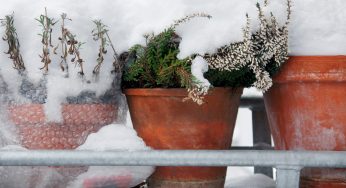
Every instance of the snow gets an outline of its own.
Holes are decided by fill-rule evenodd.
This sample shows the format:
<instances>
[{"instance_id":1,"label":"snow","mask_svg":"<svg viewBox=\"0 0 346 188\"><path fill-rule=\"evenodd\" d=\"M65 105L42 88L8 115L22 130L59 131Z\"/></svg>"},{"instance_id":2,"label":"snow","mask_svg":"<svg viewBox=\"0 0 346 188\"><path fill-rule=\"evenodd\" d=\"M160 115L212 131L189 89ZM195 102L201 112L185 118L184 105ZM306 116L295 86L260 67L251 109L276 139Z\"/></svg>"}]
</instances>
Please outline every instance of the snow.
<instances>
[{"instance_id":1,"label":"snow","mask_svg":"<svg viewBox=\"0 0 346 188\"><path fill-rule=\"evenodd\" d=\"M225 188L276 188L275 181L268 177L262 174L253 174L255 175L241 177L239 178L235 178L229 179L225 185Z\"/></svg>"},{"instance_id":2,"label":"snow","mask_svg":"<svg viewBox=\"0 0 346 188\"><path fill-rule=\"evenodd\" d=\"M78 147L77 150L92 150L96 151L117 150L147 150L151 148L147 147L142 139L138 137L136 131L133 129L121 124L112 124L103 127L96 133L90 134L84 144Z\"/></svg>"},{"instance_id":3,"label":"snow","mask_svg":"<svg viewBox=\"0 0 346 188\"><path fill-rule=\"evenodd\" d=\"M249 88L245 88L243 91L243 95L241 96L246 97L262 97L263 95L263 93L257 89L253 87Z\"/></svg>"},{"instance_id":4,"label":"snow","mask_svg":"<svg viewBox=\"0 0 346 188\"><path fill-rule=\"evenodd\" d=\"M138 137L134 129L129 127L122 124L112 124L102 128L96 133L90 134L87 139L85 143L77 148L77 150L109 151L112 150L127 150L131 151L136 150L146 150L151 149L146 146L142 139ZM82 187L85 183L95 181L99 181L96 183L101 183L101 185L105 186L109 183L116 183L117 187L132 187L144 181L147 177L153 173L155 167L147 166L143 166L139 167L133 166L107 167L103 167L93 166L89 167L88 171L78 176L76 180L68 186L72 188Z\"/></svg>"},{"instance_id":5,"label":"snow","mask_svg":"<svg viewBox=\"0 0 346 188\"><path fill-rule=\"evenodd\" d=\"M29 79L34 82L38 82L43 77L39 68L43 66L38 55L42 49L39 35L41 29L34 19L44 12L46 6L49 16L59 20L60 14L64 12L74 21L65 23L71 32L77 35L77 40L87 43L80 50L82 58L86 61L84 65L87 80L93 81L92 70L96 63L98 43L92 40L91 31L94 27L91 20L102 19L105 24L109 26L109 33L117 51L123 52L136 43L145 44L143 34L152 32L157 33L171 25L173 21L191 13L202 12L212 15L213 19L196 18L177 27L177 33L183 38L181 42L179 58L183 58L195 53L201 54L214 52L217 48L230 42L242 41L242 29L246 21L245 14L248 13L251 19L251 28L254 32L258 27L257 11L253 0L244 0L240 3L236 1L212 0L168 0L164 1L156 0L129 0L125 2L120 0L108 1L104 0L100 1L87 0L83 1L73 1L63 0L59 1L49 0L25 1L21 0L3 1L0 10L0 16L2 17L15 11L15 23L21 44L21 50L28 71ZM292 22L290 26L290 51L292 55L335 55L346 54L346 24L343 20L346 16L346 0L331 0L327 1L315 0L308 0L302 1L294 0ZM57 105L63 102L66 95L76 95L87 87L77 78L78 67L70 69L71 78L65 79L58 66L60 55L52 56L53 62L50 66L49 79L55 80L52 86L48 88L48 96L46 110L48 120L53 121L61 120L60 116L52 116L59 111ZM12 92L16 94L18 90L20 78L12 68L12 64L6 54L0 53L0 61L3 62L0 72L9 85ZM90 86L92 90L99 92L105 91L109 86L112 55L108 53L105 58L105 62L101 70L101 77L96 87ZM272 11L282 25L285 21L286 15L285 0L271 0L265 11L267 15ZM56 46L60 31L59 22L55 27L53 33L53 42ZM6 51L6 46L4 42L0 47L0 51ZM263 0L259 2L263 7ZM82 12L87 14L80 16ZM18 94L14 97L20 98Z\"/></svg>"},{"instance_id":6,"label":"snow","mask_svg":"<svg viewBox=\"0 0 346 188\"><path fill-rule=\"evenodd\" d=\"M295 0L293 3L293 8L292 23L290 26L290 50L292 55L346 55L346 24L345 20L346 16L346 1L342 0Z\"/></svg>"},{"instance_id":7,"label":"snow","mask_svg":"<svg viewBox=\"0 0 346 188\"><path fill-rule=\"evenodd\" d=\"M47 85L47 97L46 102L44 106L46 118L48 122L62 122L61 104L66 102L66 96L77 96L82 91L96 91L96 96L100 96L102 94L106 92L106 90L110 88L113 80L113 78L110 74L104 73L108 76L99 75L102 77L102 84L95 82L88 83L82 82L80 78L64 78L61 74L61 72L56 71L52 71L52 74L48 74Z\"/></svg>"},{"instance_id":8,"label":"snow","mask_svg":"<svg viewBox=\"0 0 346 188\"><path fill-rule=\"evenodd\" d=\"M122 0L108 1L75 1L71 2L67 0L56 1L50 0L41 0L30 2L19 0L2 3L0 16L14 12L16 16L16 23L21 41L25 60L39 66L40 64L36 55L41 50L40 42L37 34L40 30L34 18L41 14L46 6L50 16L58 18L62 12L66 12L73 21L67 23L68 27L83 41L88 43L83 48L82 53L91 65L97 55L96 50L97 44L91 39L90 34L93 27L91 19L102 19L109 26L111 35L116 48L120 52L124 51L134 44L139 43L144 44L143 34L153 32L158 33L171 24L176 19L195 12L204 12L213 16L212 20L202 19L196 19L178 28L178 32L183 38L180 48L181 52L180 56L185 57L193 53L202 53L215 51L216 48L229 42L240 41L242 37L242 28L246 21L244 14L248 13L252 19L252 28L256 31L258 24L255 2L250 0L244 0L240 3L236 1L208 0L168 0L164 1L154 0L128 0L125 4ZM306 55L317 54L336 54L345 53L345 30L346 25L343 20L346 16L345 10L346 2L342 0L331 0L327 1L313 0L300 1L293 0L293 18L291 26L291 50L293 54L302 54ZM267 9L267 15L271 10L282 24L285 20L286 0L271 0ZM88 16L80 16L79 12L86 12ZM57 26L54 33L60 33Z\"/></svg>"},{"instance_id":9,"label":"snow","mask_svg":"<svg viewBox=\"0 0 346 188\"><path fill-rule=\"evenodd\" d=\"M211 85L209 81L205 78L204 77L204 73L208 71L208 62L200 56L196 56L194 60L192 62L191 68L191 72L194 77L196 80L198 86L202 88L206 88L208 90Z\"/></svg>"}]
</instances>

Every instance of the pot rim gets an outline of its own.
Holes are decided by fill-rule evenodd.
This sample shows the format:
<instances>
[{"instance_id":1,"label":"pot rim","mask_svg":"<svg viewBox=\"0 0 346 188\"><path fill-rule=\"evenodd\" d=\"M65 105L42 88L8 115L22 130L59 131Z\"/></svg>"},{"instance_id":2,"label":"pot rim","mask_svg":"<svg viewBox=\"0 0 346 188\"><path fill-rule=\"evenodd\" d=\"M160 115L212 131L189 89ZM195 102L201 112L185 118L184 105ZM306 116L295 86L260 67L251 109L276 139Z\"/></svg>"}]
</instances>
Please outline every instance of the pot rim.
<instances>
[{"instance_id":1,"label":"pot rim","mask_svg":"<svg viewBox=\"0 0 346 188\"><path fill-rule=\"evenodd\" d=\"M187 90L186 88L131 88L127 89L124 89L123 92L125 95L132 96L180 96L185 97L188 95ZM211 95L213 91L222 92L227 92L231 91L233 93L240 93L240 95L243 91L243 87L234 87L236 88L230 87L213 87L212 89L211 87L207 95Z\"/></svg>"},{"instance_id":2,"label":"pot rim","mask_svg":"<svg viewBox=\"0 0 346 188\"><path fill-rule=\"evenodd\" d=\"M287 62L283 64L283 65L277 74L273 78L273 83L286 83L309 82L346 82L346 55L338 55L334 56L290 56Z\"/></svg>"}]
</instances>

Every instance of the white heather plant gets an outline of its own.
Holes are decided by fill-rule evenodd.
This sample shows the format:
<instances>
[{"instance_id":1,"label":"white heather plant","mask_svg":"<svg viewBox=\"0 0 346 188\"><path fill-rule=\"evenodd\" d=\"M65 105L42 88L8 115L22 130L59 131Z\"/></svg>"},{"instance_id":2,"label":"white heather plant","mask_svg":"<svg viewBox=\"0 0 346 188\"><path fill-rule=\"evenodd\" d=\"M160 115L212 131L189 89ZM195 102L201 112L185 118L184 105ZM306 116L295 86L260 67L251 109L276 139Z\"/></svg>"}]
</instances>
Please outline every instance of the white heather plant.
<instances>
[{"instance_id":1,"label":"white heather plant","mask_svg":"<svg viewBox=\"0 0 346 188\"><path fill-rule=\"evenodd\" d=\"M241 86L246 87L251 86L255 87L263 92L267 91L272 85L272 81L271 77L278 71L281 66L288 58L288 26L291 15L291 0L287 0L287 19L284 25L281 28L274 15L271 12L270 18L266 18L262 8L259 3L257 3L258 15L260 22L260 27L258 31L253 34L251 32L251 21L248 15L246 15L247 21L246 26L243 30L244 39L243 42L231 43L218 49L217 53L204 55L204 58L209 62L210 70L206 76L214 86ZM196 84L199 89L189 90L191 98L195 101L200 101L206 93L203 85L199 86ZM266 1L265 6L269 3Z\"/></svg>"}]
</instances>

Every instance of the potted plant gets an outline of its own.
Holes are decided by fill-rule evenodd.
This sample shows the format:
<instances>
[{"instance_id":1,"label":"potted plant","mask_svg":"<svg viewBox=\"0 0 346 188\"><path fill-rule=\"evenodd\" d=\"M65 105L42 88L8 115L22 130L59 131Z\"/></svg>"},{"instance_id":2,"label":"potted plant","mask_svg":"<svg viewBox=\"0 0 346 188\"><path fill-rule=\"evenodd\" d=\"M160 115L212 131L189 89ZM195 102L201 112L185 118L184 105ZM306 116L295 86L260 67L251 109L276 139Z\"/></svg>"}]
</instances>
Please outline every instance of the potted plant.
<instances>
[{"instance_id":1,"label":"potted plant","mask_svg":"<svg viewBox=\"0 0 346 188\"><path fill-rule=\"evenodd\" d=\"M222 47L214 54L194 54L184 59L178 59L180 38L175 31L176 27L194 17L211 17L205 14L195 14L182 18L157 35L146 35L146 46L136 45L130 49L126 63L123 67L122 86L126 95L133 125L139 135L147 144L155 149L220 149L226 150L230 148L234 126L241 94L244 87L254 86L263 91L267 90L271 85L271 76L287 58L287 33L280 27L273 15L268 20L264 15L262 9L258 3L259 17L261 22L260 30L254 33L250 33L250 19L247 15L247 24L244 30L244 41L230 44ZM149 186L154 187L223 187L226 173L226 167L157 167L155 172L149 179Z\"/></svg>"},{"instance_id":2,"label":"potted plant","mask_svg":"<svg viewBox=\"0 0 346 188\"><path fill-rule=\"evenodd\" d=\"M82 54L80 52L80 47L84 44L78 41L76 35L72 34L66 26L66 21L70 20L65 13L61 15L61 35L59 39L60 44L54 46L51 37L53 27L57 22L47 16L47 10L37 20L42 27L41 39L42 45L42 53L40 57L43 64L42 68L43 74L41 81L37 84L32 82L28 77L24 61L21 55L20 46L14 23L14 15L9 15L0 21L5 28L5 33L2 39L8 43L8 49L7 53L13 62L13 68L17 69L21 79L18 90L21 99L19 103L13 92L8 89L7 84L0 75L1 88L6 88L0 93L7 96L2 102L7 104L8 119L17 127L20 144L29 149L74 149L83 144L86 138L90 133L98 131L101 127L112 123L117 120L117 103L120 92L120 86L116 78L117 76L116 65L120 60L116 52L114 50L114 61L113 65L114 69L110 71L113 82L110 89L98 95L95 90L89 90L88 85L98 85L98 78L103 61L102 56L107 53L107 46L112 44L108 36L106 26L99 20L94 21L96 27L92 33L95 41L100 42L99 57L97 60L97 64L93 72L94 80L92 81L87 80L84 74ZM87 89L74 96L68 96L60 101L50 98L52 93L59 91L57 90L50 91L51 87L60 85L54 82L49 82L49 65L53 63L52 58L53 55L60 55L60 67L63 73L64 83L74 82L78 83ZM80 68L78 80L69 75L69 63L73 63ZM77 171L82 170L77 167ZM65 177L69 176L68 172ZM63 171L69 168L64 168Z\"/></svg>"},{"instance_id":3,"label":"potted plant","mask_svg":"<svg viewBox=\"0 0 346 188\"><path fill-rule=\"evenodd\" d=\"M342 151L346 150L346 145L345 141L346 133L346 122L345 109L346 101L345 97L346 89L346 56L291 56L278 73L273 79L274 83L272 88L267 91L264 96L265 105L276 149L285 150L302 150L325 151ZM300 187L346 187L345 169L305 168L301 171Z\"/></svg>"}]
</instances>

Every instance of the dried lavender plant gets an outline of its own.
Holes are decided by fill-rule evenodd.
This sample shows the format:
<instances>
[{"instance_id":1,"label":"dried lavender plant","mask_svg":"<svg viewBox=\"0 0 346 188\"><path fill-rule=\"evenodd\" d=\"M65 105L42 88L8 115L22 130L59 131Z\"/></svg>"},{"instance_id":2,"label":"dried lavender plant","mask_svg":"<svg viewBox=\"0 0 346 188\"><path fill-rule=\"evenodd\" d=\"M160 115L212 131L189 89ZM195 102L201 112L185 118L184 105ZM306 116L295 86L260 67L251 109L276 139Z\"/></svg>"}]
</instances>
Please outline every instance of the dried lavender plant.
<instances>
[{"instance_id":1,"label":"dried lavender plant","mask_svg":"<svg viewBox=\"0 0 346 188\"><path fill-rule=\"evenodd\" d=\"M35 19L36 20L39 22L42 28L42 32L41 34L37 34L42 37L41 41L43 45L42 53L43 54L38 56L41 58L41 62L45 65L40 69L42 70L43 68L46 74L48 71L48 67L51 62L50 55L50 48L52 48L53 47L52 42L52 37L51 35L53 30L52 28L58 21L55 22L53 18L49 18L47 15L47 10L45 7L45 13L44 15L40 15L40 17Z\"/></svg>"},{"instance_id":2,"label":"dried lavender plant","mask_svg":"<svg viewBox=\"0 0 346 188\"><path fill-rule=\"evenodd\" d=\"M13 63L13 68L17 70L20 74L24 74L25 68L24 62L22 56L20 52L20 45L17 33L16 34L16 29L14 25L14 13L10 15L6 15L4 19L0 19L1 23L1 26L5 27L5 33L2 39L7 42L8 46L8 50L4 53L8 54L10 59L12 59Z\"/></svg>"},{"instance_id":3,"label":"dried lavender plant","mask_svg":"<svg viewBox=\"0 0 346 188\"><path fill-rule=\"evenodd\" d=\"M116 51L114 46L108 34L108 30L106 25L101 22L103 21L99 20L95 20L93 21L96 26L96 28L92 30L93 39L100 42L98 56L97 61L97 65L93 68L93 73L96 78L98 78L100 71L102 65L104 60L104 56L107 52L107 48L108 44L112 48L113 52L113 68L112 73L121 73L123 69L123 64L121 60L120 62L120 57Z\"/></svg>"},{"instance_id":4,"label":"dried lavender plant","mask_svg":"<svg viewBox=\"0 0 346 188\"><path fill-rule=\"evenodd\" d=\"M69 55L73 55L74 56L71 60L71 62L78 64L80 68L79 74L84 77L83 62L84 62L82 58L81 57L80 52L79 50L83 43L79 42L75 39L77 37L71 33L65 26L65 21L67 20L72 21L72 19L68 18L66 12L61 15L62 24L61 25L61 35L58 39L60 40L61 50L61 57L60 66L62 71L65 72L66 70L66 75L64 76L68 77L69 76L68 69L68 61L67 59ZM56 50L59 48L59 43L54 49L54 54L57 54Z\"/></svg>"},{"instance_id":5,"label":"dried lavender plant","mask_svg":"<svg viewBox=\"0 0 346 188\"><path fill-rule=\"evenodd\" d=\"M94 68L93 70L93 74L97 77L98 77L100 70L102 64L104 60L104 54L108 53L107 52L106 48L107 44L106 32L109 31L105 28L108 27L102 23L101 20L95 20L93 21L96 26L97 27L93 30L92 31L93 39L100 42L98 56L97 60L97 64Z\"/></svg>"}]
</instances>

